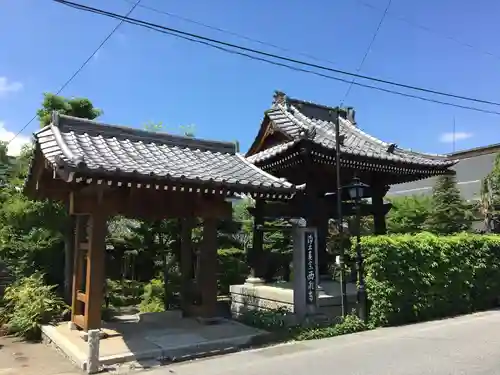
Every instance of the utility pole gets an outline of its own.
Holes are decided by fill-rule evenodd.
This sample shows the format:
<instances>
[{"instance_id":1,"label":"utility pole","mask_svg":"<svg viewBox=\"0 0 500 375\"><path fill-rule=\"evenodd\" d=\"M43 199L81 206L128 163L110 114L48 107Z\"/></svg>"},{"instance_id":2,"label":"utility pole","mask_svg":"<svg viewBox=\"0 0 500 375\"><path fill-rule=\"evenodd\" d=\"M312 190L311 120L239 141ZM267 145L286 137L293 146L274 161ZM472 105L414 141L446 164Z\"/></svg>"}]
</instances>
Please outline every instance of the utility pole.
<instances>
[{"instance_id":1,"label":"utility pole","mask_svg":"<svg viewBox=\"0 0 500 375\"><path fill-rule=\"evenodd\" d=\"M341 182L340 149L341 144L340 139L340 130L339 107L337 107L335 111L335 140L336 162L337 205L337 219L339 238L340 238L339 247L340 252L339 255L340 279L341 299L341 308L342 316L345 317L347 313L348 303L347 301L346 284L344 266L344 232L342 210L342 192L343 190Z\"/></svg>"},{"instance_id":2,"label":"utility pole","mask_svg":"<svg viewBox=\"0 0 500 375\"><path fill-rule=\"evenodd\" d=\"M453 126L452 131L453 137L452 148L452 152L455 152L456 142L456 125L455 116L453 116Z\"/></svg>"}]
</instances>

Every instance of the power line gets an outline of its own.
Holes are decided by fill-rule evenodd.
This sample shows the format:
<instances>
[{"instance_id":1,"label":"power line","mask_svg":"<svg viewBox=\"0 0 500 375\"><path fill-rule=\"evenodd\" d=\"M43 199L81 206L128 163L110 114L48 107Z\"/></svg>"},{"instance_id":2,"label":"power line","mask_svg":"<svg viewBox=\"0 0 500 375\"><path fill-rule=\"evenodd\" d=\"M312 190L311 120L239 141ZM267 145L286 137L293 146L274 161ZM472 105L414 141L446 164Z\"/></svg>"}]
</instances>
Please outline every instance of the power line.
<instances>
[{"instance_id":1,"label":"power line","mask_svg":"<svg viewBox=\"0 0 500 375\"><path fill-rule=\"evenodd\" d=\"M385 19L392 2L392 0L389 0L384 12L379 22L371 40L361 61L355 73L359 73L363 66L367 58L376 39L383 23ZM347 98L351 90L356 79L355 77L354 77L351 82L351 83L348 87L343 99L342 100L340 105L341 107Z\"/></svg>"},{"instance_id":2,"label":"power line","mask_svg":"<svg viewBox=\"0 0 500 375\"><path fill-rule=\"evenodd\" d=\"M73 80L85 67L106 43L117 30L121 27L125 20L121 20L102 41L98 46L92 53L81 65L72 75L60 88L55 95L59 95ZM7 144L8 145L16 138L36 119L37 115L35 115L17 132ZM127 17L132 13L142 0L137 0L128 12L127 12L125 17Z\"/></svg>"},{"instance_id":3,"label":"power line","mask_svg":"<svg viewBox=\"0 0 500 375\"><path fill-rule=\"evenodd\" d=\"M246 57L251 59L286 68L294 71L306 73L333 80L351 84L350 80L329 75L319 72L282 63L283 62L274 61L261 57L255 56L244 52L233 50L213 44L204 40L200 40L170 31L165 26L151 24L147 22L128 18L130 19L124 19L125 22L149 29L185 40L204 45L229 53ZM424 97L416 95L397 91L380 87L354 82L354 85L388 93L421 100L424 101L453 107L491 114L500 115L500 112L452 103ZM123 19L123 16L111 14L106 14L110 12L97 10L90 12L118 19ZM52 0L61 3L67 3L63 0ZM79 7L68 5L79 10Z\"/></svg>"},{"instance_id":4,"label":"power line","mask_svg":"<svg viewBox=\"0 0 500 375\"><path fill-rule=\"evenodd\" d=\"M322 70L344 75L399 87L423 92L443 96L485 104L500 106L500 103L438 91L430 89L409 85L358 74L342 70L336 69L291 58L286 57L263 51L211 38L197 34L187 32L177 29L156 24L138 19L122 16L118 14L100 9L91 7L65 0L53 0L53 1L81 10L102 15L113 18L124 20L129 23L135 23L143 26L147 26L168 31L177 36L182 35L190 38L240 50L275 59Z\"/></svg>"},{"instance_id":5,"label":"power line","mask_svg":"<svg viewBox=\"0 0 500 375\"><path fill-rule=\"evenodd\" d=\"M500 59L500 55L491 52L480 48L472 44L461 40L455 37L416 22L408 18L398 15L392 13L388 13L387 17L395 19L404 22L413 27L422 30L453 42L460 45L468 48L473 49L482 54L499 59ZM382 11L382 9L372 4L366 2L362 0L357 0L358 3L363 6L371 9L377 11Z\"/></svg>"},{"instance_id":6,"label":"power line","mask_svg":"<svg viewBox=\"0 0 500 375\"><path fill-rule=\"evenodd\" d=\"M283 52L292 53L303 56L316 61L322 62L326 62L332 64L336 64L332 61L324 58L320 58L307 53L302 52L283 47L276 44L254 38L238 33L225 29L214 26L189 18L146 5L141 4L139 7L156 13L161 14L186 22L200 26L229 35L230 35L255 43L277 49ZM129 0L122 0L128 3L133 3L133 1Z\"/></svg>"}]
</instances>

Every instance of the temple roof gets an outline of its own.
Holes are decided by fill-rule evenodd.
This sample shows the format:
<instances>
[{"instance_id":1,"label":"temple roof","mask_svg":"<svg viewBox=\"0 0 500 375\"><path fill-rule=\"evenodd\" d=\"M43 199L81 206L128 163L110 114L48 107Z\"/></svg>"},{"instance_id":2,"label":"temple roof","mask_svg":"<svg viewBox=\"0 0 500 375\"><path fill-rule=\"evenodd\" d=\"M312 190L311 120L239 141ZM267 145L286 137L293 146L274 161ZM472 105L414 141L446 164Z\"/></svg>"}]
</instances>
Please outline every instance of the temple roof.
<instances>
[{"instance_id":1,"label":"temple roof","mask_svg":"<svg viewBox=\"0 0 500 375\"><path fill-rule=\"evenodd\" d=\"M36 147L61 178L67 182L90 178L111 178L120 179L124 182L134 181L143 184L164 184L173 183L225 188L233 192L277 194L281 196L290 196L297 189L294 185L282 179L277 178L261 170L249 162L241 155L236 152L236 145L228 142L211 141L110 125L54 113L52 123L35 134Z\"/></svg>"},{"instance_id":2,"label":"temple roof","mask_svg":"<svg viewBox=\"0 0 500 375\"><path fill-rule=\"evenodd\" d=\"M307 140L327 150L335 150L335 108L295 99L289 98L283 93L277 92L272 106L266 113L266 118L260 132L247 154L247 160L257 164L265 164L267 160L284 153L298 143ZM436 169L446 169L456 163L444 155L428 154L413 151L401 148L394 144L382 141L368 134L358 127L354 118L354 110L350 108L340 109L339 117L341 140L341 150L342 156L347 155L406 165L411 168L420 167ZM286 141L265 149L261 149L262 140L268 133L279 132L286 137Z\"/></svg>"}]
</instances>

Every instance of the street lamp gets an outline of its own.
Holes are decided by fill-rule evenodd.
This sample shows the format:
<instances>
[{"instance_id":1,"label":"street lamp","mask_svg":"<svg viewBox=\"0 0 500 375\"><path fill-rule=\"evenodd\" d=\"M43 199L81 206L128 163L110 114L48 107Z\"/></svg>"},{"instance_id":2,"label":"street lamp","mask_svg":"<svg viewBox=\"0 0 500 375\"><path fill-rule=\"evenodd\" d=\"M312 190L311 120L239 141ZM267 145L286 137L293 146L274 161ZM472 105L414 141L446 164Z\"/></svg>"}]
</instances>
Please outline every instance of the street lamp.
<instances>
[{"instance_id":1,"label":"street lamp","mask_svg":"<svg viewBox=\"0 0 500 375\"><path fill-rule=\"evenodd\" d=\"M365 287L363 261L363 256L361 251L360 238L360 218L361 200L364 196L365 191L369 186L361 182L358 177L354 177L353 181L350 185L345 187L347 190L351 199L355 202L356 214L356 252L357 274L358 281L357 292L357 299L358 315L360 319L366 322L368 317L367 312L367 295Z\"/></svg>"}]
</instances>

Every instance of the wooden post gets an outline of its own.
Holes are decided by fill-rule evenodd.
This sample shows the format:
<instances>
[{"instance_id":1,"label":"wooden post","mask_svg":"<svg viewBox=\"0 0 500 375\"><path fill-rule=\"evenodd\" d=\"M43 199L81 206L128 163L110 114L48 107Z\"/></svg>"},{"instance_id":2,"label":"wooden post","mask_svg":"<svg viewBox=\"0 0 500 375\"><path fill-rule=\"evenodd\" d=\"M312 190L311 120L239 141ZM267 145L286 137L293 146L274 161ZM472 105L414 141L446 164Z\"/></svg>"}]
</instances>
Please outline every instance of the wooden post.
<instances>
[{"instance_id":1,"label":"wooden post","mask_svg":"<svg viewBox=\"0 0 500 375\"><path fill-rule=\"evenodd\" d=\"M373 190L372 203L374 211L374 235L383 235L387 233L383 199L386 193L386 186L376 185L371 187Z\"/></svg>"},{"instance_id":2,"label":"wooden post","mask_svg":"<svg viewBox=\"0 0 500 375\"><path fill-rule=\"evenodd\" d=\"M185 316L189 314L192 303L192 292L194 275L193 258L192 230L194 226L195 220L194 218L185 218L181 220L181 252L180 257L181 279L181 308Z\"/></svg>"},{"instance_id":3,"label":"wooden post","mask_svg":"<svg viewBox=\"0 0 500 375\"><path fill-rule=\"evenodd\" d=\"M85 290L82 289L84 278L84 262L85 253L88 248L87 227L89 216L87 215L76 215L74 222L74 233L75 231L73 250L73 268L72 293L71 302L72 308L71 321L80 328L83 328L84 322L84 308L83 304L86 303L86 299Z\"/></svg>"},{"instance_id":4,"label":"wooden post","mask_svg":"<svg viewBox=\"0 0 500 375\"><path fill-rule=\"evenodd\" d=\"M100 329L101 325L101 309L103 298L103 288L105 280L104 270L105 254L105 239L107 228L107 218L105 214L101 212L93 212L90 218L89 249L87 259L86 282L86 297L84 323L84 330L87 331L91 329Z\"/></svg>"},{"instance_id":5,"label":"wooden post","mask_svg":"<svg viewBox=\"0 0 500 375\"><path fill-rule=\"evenodd\" d=\"M203 241L200 253L200 279L198 284L201 288L201 293L202 309L201 313L203 318L210 318L216 316L217 294L217 218L204 218L203 235Z\"/></svg>"},{"instance_id":6,"label":"wooden post","mask_svg":"<svg viewBox=\"0 0 500 375\"><path fill-rule=\"evenodd\" d=\"M263 211L263 201L257 200L255 206L252 245L251 253L249 255L249 262L251 267L250 274L246 281L248 283L264 283L264 279L266 272L266 267L265 263L263 246L264 240L264 231L257 229L264 224Z\"/></svg>"},{"instance_id":7,"label":"wooden post","mask_svg":"<svg viewBox=\"0 0 500 375\"><path fill-rule=\"evenodd\" d=\"M72 290L73 278L73 274L74 260L76 249L75 235L76 229L76 220L74 215L68 214L66 226L65 241L65 259L64 282L64 296L66 303L71 304L72 302L73 288Z\"/></svg>"}]
</instances>

